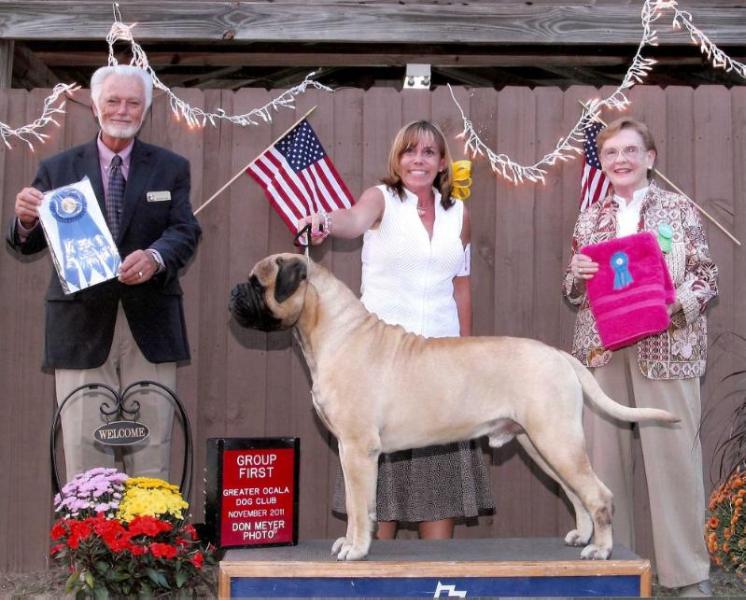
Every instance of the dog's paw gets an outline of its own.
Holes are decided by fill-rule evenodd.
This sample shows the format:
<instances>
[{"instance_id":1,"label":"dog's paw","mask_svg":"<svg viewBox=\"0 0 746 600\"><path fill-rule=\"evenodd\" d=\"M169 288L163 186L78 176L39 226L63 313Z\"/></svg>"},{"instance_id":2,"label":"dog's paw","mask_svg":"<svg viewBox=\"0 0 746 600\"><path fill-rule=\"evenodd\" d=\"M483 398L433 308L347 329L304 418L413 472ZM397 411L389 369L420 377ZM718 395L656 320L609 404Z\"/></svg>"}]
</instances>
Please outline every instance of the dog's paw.
<instances>
[{"instance_id":1,"label":"dog's paw","mask_svg":"<svg viewBox=\"0 0 746 600\"><path fill-rule=\"evenodd\" d=\"M335 540L335 541L332 546L331 551L331 555L336 555L344 544L347 542L346 537L340 537Z\"/></svg>"},{"instance_id":2,"label":"dog's paw","mask_svg":"<svg viewBox=\"0 0 746 600\"><path fill-rule=\"evenodd\" d=\"M578 529L573 529L567 533L564 539L566 545L571 546L585 546L590 540L591 535L584 535Z\"/></svg>"},{"instance_id":3,"label":"dog's paw","mask_svg":"<svg viewBox=\"0 0 746 600\"><path fill-rule=\"evenodd\" d=\"M333 543L331 554L336 555L337 561L352 561L364 559L367 555L367 549L357 548L352 544L348 542L346 537L340 537Z\"/></svg>"},{"instance_id":4,"label":"dog's paw","mask_svg":"<svg viewBox=\"0 0 746 600\"><path fill-rule=\"evenodd\" d=\"M581 558L589 560L604 560L608 559L611 553L611 548L605 548L597 546L593 544L588 544L581 552Z\"/></svg>"}]
</instances>

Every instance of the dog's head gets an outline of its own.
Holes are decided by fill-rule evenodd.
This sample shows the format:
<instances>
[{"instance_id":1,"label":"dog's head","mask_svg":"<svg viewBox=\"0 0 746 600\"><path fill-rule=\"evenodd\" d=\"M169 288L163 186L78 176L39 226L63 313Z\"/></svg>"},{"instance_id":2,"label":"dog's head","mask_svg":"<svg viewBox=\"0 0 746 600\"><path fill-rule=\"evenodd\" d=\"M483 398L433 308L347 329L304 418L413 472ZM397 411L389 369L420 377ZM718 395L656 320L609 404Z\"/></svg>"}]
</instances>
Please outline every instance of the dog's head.
<instances>
[{"instance_id":1,"label":"dog's head","mask_svg":"<svg viewBox=\"0 0 746 600\"><path fill-rule=\"evenodd\" d=\"M236 285L231 292L229 309L236 321L244 327L267 331L287 329L293 326L297 321L303 308L308 273L306 259L300 255L290 254L278 254L267 257L256 264L252 270L246 283Z\"/></svg>"}]
</instances>

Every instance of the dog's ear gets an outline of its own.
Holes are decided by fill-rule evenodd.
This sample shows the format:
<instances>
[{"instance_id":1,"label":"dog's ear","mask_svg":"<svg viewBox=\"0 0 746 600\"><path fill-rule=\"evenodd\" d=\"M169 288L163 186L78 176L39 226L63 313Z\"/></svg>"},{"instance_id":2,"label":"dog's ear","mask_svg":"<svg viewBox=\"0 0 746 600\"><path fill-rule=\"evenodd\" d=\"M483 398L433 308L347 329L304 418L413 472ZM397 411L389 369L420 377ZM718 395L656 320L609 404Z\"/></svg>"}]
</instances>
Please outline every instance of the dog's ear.
<instances>
[{"instance_id":1,"label":"dog's ear","mask_svg":"<svg viewBox=\"0 0 746 600\"><path fill-rule=\"evenodd\" d=\"M276 263L278 267L278 271L275 283L274 295L274 299L279 303L283 302L293 294L298 288L302 280L306 279L307 275L307 268L305 263L300 260L287 261L282 258L277 258Z\"/></svg>"}]
</instances>

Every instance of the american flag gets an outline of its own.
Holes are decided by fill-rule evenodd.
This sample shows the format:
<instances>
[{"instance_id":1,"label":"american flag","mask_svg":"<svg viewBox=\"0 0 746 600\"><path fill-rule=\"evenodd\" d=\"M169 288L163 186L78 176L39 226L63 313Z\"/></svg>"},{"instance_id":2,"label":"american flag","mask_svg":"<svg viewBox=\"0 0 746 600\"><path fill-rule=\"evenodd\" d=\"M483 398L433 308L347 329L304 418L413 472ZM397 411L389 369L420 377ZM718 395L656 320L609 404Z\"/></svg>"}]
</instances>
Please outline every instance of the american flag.
<instances>
[{"instance_id":1,"label":"american flag","mask_svg":"<svg viewBox=\"0 0 746 600\"><path fill-rule=\"evenodd\" d=\"M600 131L604 127L601 123L595 122L585 129L584 151L585 155L585 161L581 183L581 191L580 210L582 211L606 196L607 191L609 184L607 177L603 174L598 154L596 139Z\"/></svg>"},{"instance_id":2,"label":"american flag","mask_svg":"<svg viewBox=\"0 0 746 600\"><path fill-rule=\"evenodd\" d=\"M296 233L298 219L323 209L327 212L352 206L354 200L347 187L324 150L317 136L305 118L288 133L253 161L246 171L263 188L270 203L292 232Z\"/></svg>"}]
</instances>

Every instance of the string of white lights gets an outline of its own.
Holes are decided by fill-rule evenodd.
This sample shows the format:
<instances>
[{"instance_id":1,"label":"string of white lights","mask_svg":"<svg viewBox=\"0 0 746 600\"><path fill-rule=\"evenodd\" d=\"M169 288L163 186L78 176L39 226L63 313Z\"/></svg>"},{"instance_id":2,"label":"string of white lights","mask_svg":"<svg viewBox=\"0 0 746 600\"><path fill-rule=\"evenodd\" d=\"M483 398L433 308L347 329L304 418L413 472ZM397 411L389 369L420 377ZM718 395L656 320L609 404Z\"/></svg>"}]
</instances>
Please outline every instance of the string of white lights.
<instances>
[{"instance_id":1,"label":"string of white lights","mask_svg":"<svg viewBox=\"0 0 746 600\"><path fill-rule=\"evenodd\" d=\"M522 165L505 154L496 153L483 142L451 90L451 95L462 116L463 132L458 136L465 140L464 153L473 156L485 156L494 172L516 184L524 181L545 182L546 168L553 166L558 161L567 161L582 153L583 132L592 122L602 109L623 110L631 103L624 92L644 80L657 61L641 56L645 46L657 46L657 32L652 26L666 10L674 10L673 29L686 28L694 42L700 45L702 52L709 57L714 67L735 71L742 77L746 78L746 70L743 64L731 59L691 23L691 14L678 10L676 0L645 0L641 12L641 17L643 33L634 58L620 85L608 97L601 99L592 99L586 102L579 118L570 132L559 140L554 149L532 165Z\"/></svg>"},{"instance_id":2,"label":"string of white lights","mask_svg":"<svg viewBox=\"0 0 746 600\"><path fill-rule=\"evenodd\" d=\"M746 64L733 59L721 50L699 29L693 25L691 13L678 9L674 0L668 8L674 11L674 16L672 24L673 29L679 30L684 29L688 32L692 41L699 46L701 51L710 61L715 68L721 68L729 72L734 71L741 77L746 79Z\"/></svg>"},{"instance_id":3,"label":"string of white lights","mask_svg":"<svg viewBox=\"0 0 746 600\"><path fill-rule=\"evenodd\" d=\"M106 39L109 45L109 55L108 64L113 65L117 64L113 48L114 43L121 40L129 42L132 48L132 57L130 64L147 70L152 77L154 87L163 91L169 99L170 106L177 118L183 118L190 127L203 127L208 122L215 126L218 120L224 120L240 126L256 125L271 122L273 113L282 108L294 109L294 98L305 92L309 86L332 93L332 89L314 80L314 72L309 73L301 83L286 91L265 105L240 115L229 115L221 107L214 112L208 112L198 107L193 107L173 93L171 89L160 81L155 72L150 65L143 49L134 39L131 29L137 24L127 25L116 19Z\"/></svg>"},{"instance_id":4,"label":"string of white lights","mask_svg":"<svg viewBox=\"0 0 746 600\"><path fill-rule=\"evenodd\" d=\"M64 113L65 100L57 104L59 98L68 93L72 93L80 87L75 84L57 84L53 89L51 94L45 99L41 116L31 123L14 129L0 121L0 137L7 148L11 149L10 139L15 138L25 142L33 152L33 141L44 143L49 136L41 131L51 124L59 126L54 116Z\"/></svg>"},{"instance_id":5,"label":"string of white lights","mask_svg":"<svg viewBox=\"0 0 746 600\"><path fill-rule=\"evenodd\" d=\"M635 56L620 86L608 98L588 100L576 124L566 136L559 139L554 149L532 165L524 166L511 159L508 155L496 153L483 143L451 90L452 97L461 114L464 126L461 136L465 139L466 154L486 156L495 172L514 183L544 181L545 169L560 161L570 160L581 153L583 131L591 120L604 108L618 110L626 108L629 103L624 91L643 81L657 61L642 56L642 50L649 45L657 45L657 32L652 29L652 24L667 10L673 11L672 29L687 31L692 41L697 44L714 67L734 72L746 80L746 65L730 57L713 43L708 36L693 24L691 13L679 9L677 0L645 0L641 12L643 34ZM179 118L183 118L190 127L203 127L208 121L215 126L218 120L225 120L240 126L256 125L271 122L273 113L281 108L294 108L294 100L297 95L304 93L309 86L329 92L334 90L312 79L316 73L309 73L300 84L284 92L267 104L240 115L229 115L221 108L208 112L198 107L193 107L175 95L170 88L161 82L150 65L143 49L134 39L131 29L137 24L127 25L122 22L118 2L113 2L114 22L106 39L109 46L109 65L117 64L113 48L114 42L122 40L131 43L133 57L130 64L146 69L153 78L154 86L167 94L172 111ZM61 96L79 89L78 84L58 84L45 100L42 115L31 123L14 129L0 121L0 137L7 148L11 148L10 140L15 138L25 142L33 152L33 142L44 142L49 136L40 131L52 124L59 126L53 115L64 114L64 102L54 106Z\"/></svg>"}]
</instances>

